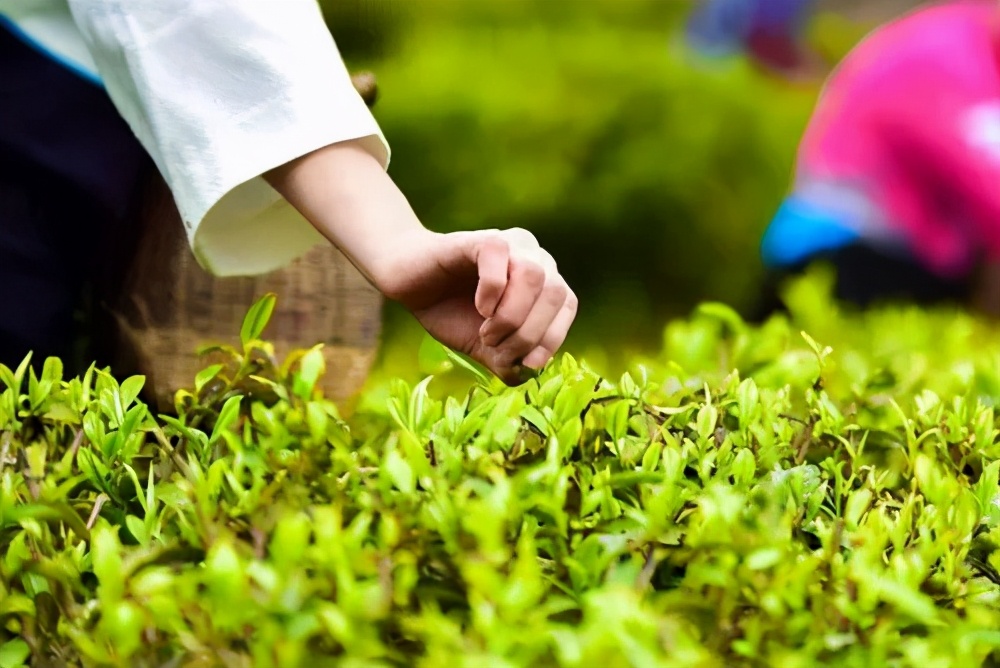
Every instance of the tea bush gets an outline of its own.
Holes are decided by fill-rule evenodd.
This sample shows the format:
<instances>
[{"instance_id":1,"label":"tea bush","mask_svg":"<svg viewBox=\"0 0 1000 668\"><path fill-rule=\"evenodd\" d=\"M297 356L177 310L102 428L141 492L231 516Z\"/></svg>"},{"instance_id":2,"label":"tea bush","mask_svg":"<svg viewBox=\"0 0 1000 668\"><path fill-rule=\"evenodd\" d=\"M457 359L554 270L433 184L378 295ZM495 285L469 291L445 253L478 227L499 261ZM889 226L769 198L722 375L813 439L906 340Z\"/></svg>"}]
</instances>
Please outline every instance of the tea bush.
<instances>
[{"instance_id":1,"label":"tea bush","mask_svg":"<svg viewBox=\"0 0 1000 668\"><path fill-rule=\"evenodd\" d=\"M710 303L665 329L663 351L616 379L602 378L567 353L518 388L507 388L455 354L441 358L476 375L465 392L436 397L431 376L413 387L397 379L348 420L314 389L323 364L317 348L278 361L262 336L274 297L262 298L247 315L240 349L224 349L230 362L205 369L177 398L175 415L153 415L140 398L143 378L117 380L99 368L66 380L54 358L41 370L0 368L0 667L30 666L920 666L1000 665L1000 452L995 405L1000 399L1000 337L990 326L957 312L890 307L864 314L844 312L830 302L822 276L795 284L787 295L791 313L750 328L726 307Z\"/></svg>"}]
</instances>

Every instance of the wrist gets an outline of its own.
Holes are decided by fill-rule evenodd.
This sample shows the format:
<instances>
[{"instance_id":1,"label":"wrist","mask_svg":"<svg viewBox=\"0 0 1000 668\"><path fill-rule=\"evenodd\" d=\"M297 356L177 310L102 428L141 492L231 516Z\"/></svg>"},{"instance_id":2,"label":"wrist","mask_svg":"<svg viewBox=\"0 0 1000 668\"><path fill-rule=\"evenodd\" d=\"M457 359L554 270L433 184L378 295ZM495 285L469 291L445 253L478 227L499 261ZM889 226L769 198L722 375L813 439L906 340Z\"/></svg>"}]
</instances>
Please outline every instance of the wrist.
<instances>
[{"instance_id":1,"label":"wrist","mask_svg":"<svg viewBox=\"0 0 1000 668\"><path fill-rule=\"evenodd\" d=\"M367 268L369 279L376 288L389 299L400 301L406 296L411 288L412 276L416 267L423 266L443 235L418 225L383 239L378 253L371 258Z\"/></svg>"},{"instance_id":2,"label":"wrist","mask_svg":"<svg viewBox=\"0 0 1000 668\"><path fill-rule=\"evenodd\" d=\"M348 141L324 147L273 170L267 176L268 181L287 200L326 238L343 252L371 283L388 296L398 281L398 275L412 258L416 249L428 244L433 234L422 225L405 198L378 161L357 141Z\"/></svg>"}]
</instances>

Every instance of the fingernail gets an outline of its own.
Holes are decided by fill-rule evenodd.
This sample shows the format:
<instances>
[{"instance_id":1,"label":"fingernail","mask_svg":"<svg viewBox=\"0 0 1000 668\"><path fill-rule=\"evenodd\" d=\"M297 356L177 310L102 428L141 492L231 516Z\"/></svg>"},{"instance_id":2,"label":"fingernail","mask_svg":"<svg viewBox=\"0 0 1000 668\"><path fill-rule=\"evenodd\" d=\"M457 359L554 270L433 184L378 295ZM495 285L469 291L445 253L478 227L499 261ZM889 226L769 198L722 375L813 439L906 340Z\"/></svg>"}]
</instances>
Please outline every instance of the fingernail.
<instances>
[{"instance_id":1,"label":"fingernail","mask_svg":"<svg viewBox=\"0 0 1000 668\"><path fill-rule=\"evenodd\" d=\"M529 366L533 369L540 371L548 362L550 358L549 355L540 353L536 351L526 356L522 362L523 365Z\"/></svg>"}]
</instances>

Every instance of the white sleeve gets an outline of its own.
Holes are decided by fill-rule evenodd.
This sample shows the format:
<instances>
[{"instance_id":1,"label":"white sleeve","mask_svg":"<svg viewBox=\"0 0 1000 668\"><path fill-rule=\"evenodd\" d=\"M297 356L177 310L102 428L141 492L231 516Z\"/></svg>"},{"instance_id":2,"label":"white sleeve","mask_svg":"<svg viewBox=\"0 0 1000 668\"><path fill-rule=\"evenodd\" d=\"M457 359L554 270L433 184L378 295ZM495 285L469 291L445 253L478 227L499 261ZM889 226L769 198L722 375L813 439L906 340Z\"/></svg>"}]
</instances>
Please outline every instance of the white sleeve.
<instances>
[{"instance_id":1,"label":"white sleeve","mask_svg":"<svg viewBox=\"0 0 1000 668\"><path fill-rule=\"evenodd\" d=\"M318 148L343 140L360 138L386 169L390 151L377 123L355 89L315 0L69 0L70 8L113 102L154 160L171 189L184 222L193 251L204 268L219 276L260 274L281 267L323 240L319 233L260 176L267 171Z\"/></svg>"}]
</instances>

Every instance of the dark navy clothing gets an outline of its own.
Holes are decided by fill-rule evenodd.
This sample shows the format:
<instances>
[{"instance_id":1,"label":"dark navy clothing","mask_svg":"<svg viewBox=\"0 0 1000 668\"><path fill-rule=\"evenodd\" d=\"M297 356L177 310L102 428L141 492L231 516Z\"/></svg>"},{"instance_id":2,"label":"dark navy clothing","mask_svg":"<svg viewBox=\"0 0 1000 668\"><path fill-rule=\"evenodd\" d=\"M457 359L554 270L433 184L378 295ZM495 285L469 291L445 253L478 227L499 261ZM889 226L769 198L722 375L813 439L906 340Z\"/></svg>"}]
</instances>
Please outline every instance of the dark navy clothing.
<instances>
[{"instance_id":1,"label":"dark navy clothing","mask_svg":"<svg viewBox=\"0 0 1000 668\"><path fill-rule=\"evenodd\" d=\"M108 251L131 226L140 184L150 168L150 160L102 88L52 60L8 26L0 22L0 364L16 365L30 349L39 361L47 355L69 356L79 333L77 323L82 295L110 259Z\"/></svg>"},{"instance_id":2,"label":"dark navy clothing","mask_svg":"<svg viewBox=\"0 0 1000 668\"><path fill-rule=\"evenodd\" d=\"M945 278L929 272L915 260L904 255L886 252L863 242L853 242L842 245L832 246L796 263L769 270L756 302L746 314L749 321L760 322L775 313L786 309L782 296L783 291L790 279L802 276L813 264L826 264L835 271L835 279L832 296L838 301L855 308L869 308L896 302L906 302L928 306L968 304L975 292L975 277Z\"/></svg>"}]
</instances>

